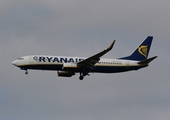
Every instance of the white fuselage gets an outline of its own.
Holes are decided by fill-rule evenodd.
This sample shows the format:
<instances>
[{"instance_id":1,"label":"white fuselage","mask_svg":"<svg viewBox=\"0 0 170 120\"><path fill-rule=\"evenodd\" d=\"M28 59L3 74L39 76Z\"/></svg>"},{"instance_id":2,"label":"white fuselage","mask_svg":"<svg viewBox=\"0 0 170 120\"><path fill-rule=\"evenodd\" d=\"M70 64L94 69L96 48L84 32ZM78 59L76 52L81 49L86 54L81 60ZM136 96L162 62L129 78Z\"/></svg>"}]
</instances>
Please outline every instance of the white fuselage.
<instances>
[{"instance_id":1,"label":"white fuselage","mask_svg":"<svg viewBox=\"0 0 170 120\"><path fill-rule=\"evenodd\" d=\"M92 56L86 58L82 57L73 57L57 56L37 55L26 56L22 57L17 60L13 61L12 64L22 69L22 70L26 70L25 74L28 74L28 69L41 70L53 70L58 72L58 76L66 77L70 77L74 75L76 74L74 73L80 73L80 75L79 79L83 81L84 76L89 75L89 73L93 72L104 73L113 73L129 71L133 70L137 70L144 67L147 67L149 63L157 57L157 56L147 59L153 37L152 36L148 36L136 50L129 56L117 59L108 59L100 58L107 53L112 49L115 42L115 40L112 41L112 42L107 48L100 52Z\"/></svg>"},{"instance_id":2,"label":"white fuselage","mask_svg":"<svg viewBox=\"0 0 170 120\"><path fill-rule=\"evenodd\" d=\"M30 56L26 56L18 58L19 59L12 62L15 66L19 67L24 70L30 69L45 70L51 70L62 71L68 70L66 71L80 72L81 70L81 68L76 64L87 58L81 57L73 57L55 56L37 55L32 55ZM102 58L104 59L100 59L93 67L90 72L110 73L121 72L132 70L136 70L142 67L144 67L142 64L142 66L138 64L139 61L126 60L116 59L106 59Z\"/></svg>"}]
</instances>

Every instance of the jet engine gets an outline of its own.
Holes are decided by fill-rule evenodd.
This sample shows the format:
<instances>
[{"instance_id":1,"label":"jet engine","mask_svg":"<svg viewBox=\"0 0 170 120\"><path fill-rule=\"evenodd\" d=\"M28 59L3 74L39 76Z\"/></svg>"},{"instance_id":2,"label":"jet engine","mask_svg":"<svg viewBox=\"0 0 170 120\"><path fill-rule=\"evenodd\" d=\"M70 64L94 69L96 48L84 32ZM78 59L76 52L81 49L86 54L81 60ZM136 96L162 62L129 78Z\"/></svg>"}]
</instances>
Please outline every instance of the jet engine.
<instances>
[{"instance_id":1,"label":"jet engine","mask_svg":"<svg viewBox=\"0 0 170 120\"><path fill-rule=\"evenodd\" d=\"M76 74L74 72L66 71L58 71L57 74L58 72L58 76L63 77L70 77Z\"/></svg>"}]
</instances>

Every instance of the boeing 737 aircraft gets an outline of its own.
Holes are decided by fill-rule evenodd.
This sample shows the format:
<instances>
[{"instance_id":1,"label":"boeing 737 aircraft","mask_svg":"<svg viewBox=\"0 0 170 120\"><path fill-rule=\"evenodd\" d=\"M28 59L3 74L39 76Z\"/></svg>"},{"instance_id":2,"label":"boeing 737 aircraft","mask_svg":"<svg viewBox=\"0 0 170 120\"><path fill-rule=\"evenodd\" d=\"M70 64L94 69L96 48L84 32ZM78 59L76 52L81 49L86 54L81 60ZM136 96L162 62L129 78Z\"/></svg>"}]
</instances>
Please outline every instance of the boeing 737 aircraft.
<instances>
[{"instance_id":1,"label":"boeing 737 aircraft","mask_svg":"<svg viewBox=\"0 0 170 120\"><path fill-rule=\"evenodd\" d=\"M158 56L156 56L149 58L148 57L153 37L152 36L148 36L140 46L129 56L116 59L107 59L101 58L102 56L111 50L115 42L115 40L113 41L109 47L98 53L92 56L87 58L81 57L72 57L56 56L38 55L34 55L21 57L16 60L12 62L12 64L18 67L22 70L26 70L25 74L28 74L28 69L39 70L50 70L57 71L59 77L70 77L74 75L76 74L74 73L79 73L80 75L79 79L82 80L85 78L83 77L90 74L88 73L115 73L129 71L133 70L137 70L141 68L147 67L151 61L155 59Z\"/></svg>"}]
</instances>

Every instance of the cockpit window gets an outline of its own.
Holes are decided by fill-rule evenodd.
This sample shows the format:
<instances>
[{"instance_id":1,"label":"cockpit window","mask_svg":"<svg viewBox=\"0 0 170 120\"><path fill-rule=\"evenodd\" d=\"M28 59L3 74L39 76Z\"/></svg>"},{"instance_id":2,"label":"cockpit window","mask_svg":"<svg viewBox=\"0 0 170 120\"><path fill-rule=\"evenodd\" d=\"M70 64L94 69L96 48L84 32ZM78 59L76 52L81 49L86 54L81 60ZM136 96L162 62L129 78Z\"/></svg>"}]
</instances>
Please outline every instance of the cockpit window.
<instances>
[{"instance_id":1,"label":"cockpit window","mask_svg":"<svg viewBox=\"0 0 170 120\"><path fill-rule=\"evenodd\" d=\"M23 60L25 58L18 58L18 60Z\"/></svg>"}]
</instances>

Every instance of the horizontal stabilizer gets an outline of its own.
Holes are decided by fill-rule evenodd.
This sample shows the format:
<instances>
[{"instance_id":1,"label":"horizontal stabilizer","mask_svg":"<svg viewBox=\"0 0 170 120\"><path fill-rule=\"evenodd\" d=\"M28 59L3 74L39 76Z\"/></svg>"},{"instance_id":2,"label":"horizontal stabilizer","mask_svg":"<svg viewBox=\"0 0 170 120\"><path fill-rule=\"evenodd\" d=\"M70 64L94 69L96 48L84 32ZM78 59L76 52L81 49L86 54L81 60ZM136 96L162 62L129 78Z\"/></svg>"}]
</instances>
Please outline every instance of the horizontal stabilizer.
<instances>
[{"instance_id":1,"label":"horizontal stabilizer","mask_svg":"<svg viewBox=\"0 0 170 120\"><path fill-rule=\"evenodd\" d=\"M154 60L154 59L158 57L159 56L155 56L153 57L139 62L138 64L147 64Z\"/></svg>"}]
</instances>

